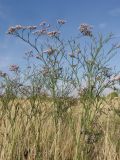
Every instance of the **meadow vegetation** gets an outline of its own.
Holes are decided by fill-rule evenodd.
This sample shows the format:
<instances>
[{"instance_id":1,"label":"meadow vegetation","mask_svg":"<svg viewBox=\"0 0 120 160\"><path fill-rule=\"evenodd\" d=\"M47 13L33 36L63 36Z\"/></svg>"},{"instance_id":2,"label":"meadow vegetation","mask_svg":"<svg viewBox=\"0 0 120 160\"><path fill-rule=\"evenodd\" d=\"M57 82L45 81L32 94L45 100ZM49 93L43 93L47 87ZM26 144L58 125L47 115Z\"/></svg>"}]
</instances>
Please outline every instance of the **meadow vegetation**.
<instances>
[{"instance_id":1,"label":"meadow vegetation","mask_svg":"<svg viewBox=\"0 0 120 160\"><path fill-rule=\"evenodd\" d=\"M25 43L30 46L30 50L25 55L26 63L26 67L22 68L16 64L12 64L9 68L10 74L0 70L0 153L0 160L120 160L120 105L119 90L118 86L120 81L119 71L117 71L111 66L111 62L116 54L119 51L120 45L114 41L114 35L110 33L104 37L101 33L95 34L92 26L87 24L81 24L77 36L72 37L68 40L64 39L62 32L62 28L67 22L64 20L58 19L56 26L52 26L45 21L36 26L24 26L18 25L9 28L7 34L21 40ZM107 96L106 97L105 93L107 89L114 91Z\"/></svg>"}]
</instances>

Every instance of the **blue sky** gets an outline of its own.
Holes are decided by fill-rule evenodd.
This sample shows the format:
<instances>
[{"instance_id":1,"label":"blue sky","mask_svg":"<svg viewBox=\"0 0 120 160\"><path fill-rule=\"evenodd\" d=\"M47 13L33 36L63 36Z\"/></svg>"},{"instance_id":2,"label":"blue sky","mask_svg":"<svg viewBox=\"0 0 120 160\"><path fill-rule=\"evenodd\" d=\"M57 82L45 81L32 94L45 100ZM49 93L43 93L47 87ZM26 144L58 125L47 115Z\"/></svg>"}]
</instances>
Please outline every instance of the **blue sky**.
<instances>
[{"instance_id":1,"label":"blue sky","mask_svg":"<svg viewBox=\"0 0 120 160\"><path fill-rule=\"evenodd\" d=\"M61 18L67 20L67 23L65 29L65 36L72 35L74 36L78 31L78 26L79 28L80 23L87 23L93 25L96 32L102 32L103 34L106 33L112 32L118 35L120 35L120 0L0 0L0 70L6 70L9 65L13 63L23 65L23 58L24 54L28 49L28 47L22 42L5 34L9 26L13 26L17 24L25 25L38 24L43 20L47 20L49 22L53 24L55 23L57 19ZM114 63L117 64L120 69L119 61L120 59L120 54L118 54L118 56L114 59ZM120 37L116 40L120 41Z\"/></svg>"}]
</instances>

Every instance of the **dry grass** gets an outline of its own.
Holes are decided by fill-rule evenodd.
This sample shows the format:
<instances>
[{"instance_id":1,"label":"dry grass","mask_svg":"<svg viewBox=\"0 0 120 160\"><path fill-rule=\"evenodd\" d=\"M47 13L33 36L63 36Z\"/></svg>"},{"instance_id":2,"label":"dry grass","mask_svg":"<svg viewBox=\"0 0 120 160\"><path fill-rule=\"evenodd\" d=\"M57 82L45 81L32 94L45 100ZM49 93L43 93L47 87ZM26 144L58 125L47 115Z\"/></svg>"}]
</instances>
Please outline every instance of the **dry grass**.
<instances>
[{"instance_id":1,"label":"dry grass","mask_svg":"<svg viewBox=\"0 0 120 160\"><path fill-rule=\"evenodd\" d=\"M62 118L58 118L57 123L55 123L54 110L52 106L52 102L47 102L43 101L37 102L33 109L32 105L29 101L19 100L15 100L14 102L10 102L4 110L1 102L0 111L0 160L78 160L76 159L85 160L120 160L120 117L112 110L114 106L119 107L120 101L119 99L113 100L107 104L104 110L106 114L102 114L101 118L92 127L92 132L88 131L88 133L82 133L84 132L81 127L81 121L82 105L78 103L78 105L74 106L65 113Z\"/></svg>"}]
</instances>

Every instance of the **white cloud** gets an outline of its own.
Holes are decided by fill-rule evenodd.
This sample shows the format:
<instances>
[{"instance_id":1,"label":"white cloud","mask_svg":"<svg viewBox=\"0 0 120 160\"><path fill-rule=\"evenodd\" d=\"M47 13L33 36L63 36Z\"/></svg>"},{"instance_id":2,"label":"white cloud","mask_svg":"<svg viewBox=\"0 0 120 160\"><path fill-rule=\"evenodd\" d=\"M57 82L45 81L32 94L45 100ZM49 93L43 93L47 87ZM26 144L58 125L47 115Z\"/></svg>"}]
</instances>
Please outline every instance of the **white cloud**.
<instances>
[{"instance_id":1,"label":"white cloud","mask_svg":"<svg viewBox=\"0 0 120 160\"><path fill-rule=\"evenodd\" d=\"M113 16L117 17L115 16L120 16L120 8L115 8L109 11L109 15Z\"/></svg>"}]
</instances>

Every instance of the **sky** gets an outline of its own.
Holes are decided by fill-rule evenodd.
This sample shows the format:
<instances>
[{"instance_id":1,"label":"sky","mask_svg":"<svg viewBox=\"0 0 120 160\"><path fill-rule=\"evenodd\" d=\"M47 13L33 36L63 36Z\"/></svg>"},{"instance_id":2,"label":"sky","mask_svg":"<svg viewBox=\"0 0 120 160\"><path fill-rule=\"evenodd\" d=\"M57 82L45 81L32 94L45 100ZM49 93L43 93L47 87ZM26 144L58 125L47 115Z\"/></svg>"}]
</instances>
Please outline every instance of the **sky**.
<instances>
[{"instance_id":1,"label":"sky","mask_svg":"<svg viewBox=\"0 0 120 160\"><path fill-rule=\"evenodd\" d=\"M39 24L41 21L46 20L51 24L55 24L56 20L59 19L63 19L67 20L67 23L65 27L65 36L72 35L74 36L78 31L78 28L81 23L86 23L91 24L94 28L96 32L101 32L104 34L111 32L118 36L117 40L120 41L120 0L0 0L0 70L7 70L8 66L12 64L24 65L23 61L24 53L28 50L28 46L19 40L15 38L13 38L6 34L7 30L10 26L13 26L19 24L24 25L28 25ZM114 65L115 63L119 69L120 67L120 54L118 54L116 58L114 60Z\"/></svg>"}]
</instances>

